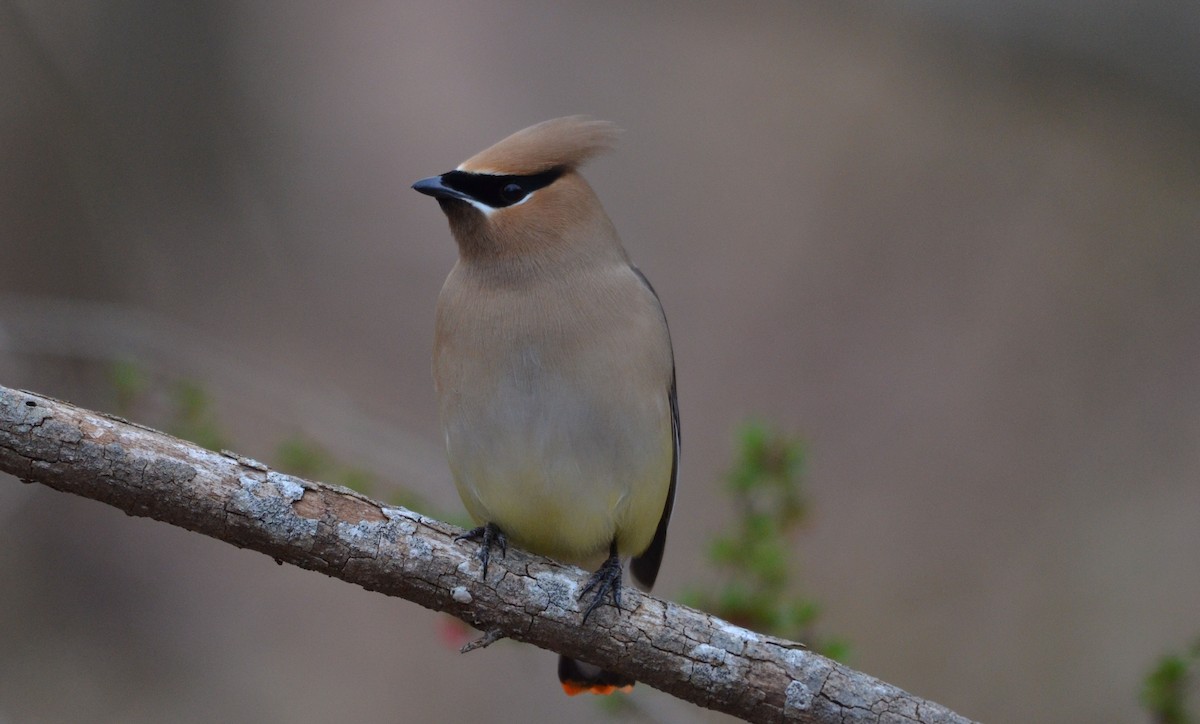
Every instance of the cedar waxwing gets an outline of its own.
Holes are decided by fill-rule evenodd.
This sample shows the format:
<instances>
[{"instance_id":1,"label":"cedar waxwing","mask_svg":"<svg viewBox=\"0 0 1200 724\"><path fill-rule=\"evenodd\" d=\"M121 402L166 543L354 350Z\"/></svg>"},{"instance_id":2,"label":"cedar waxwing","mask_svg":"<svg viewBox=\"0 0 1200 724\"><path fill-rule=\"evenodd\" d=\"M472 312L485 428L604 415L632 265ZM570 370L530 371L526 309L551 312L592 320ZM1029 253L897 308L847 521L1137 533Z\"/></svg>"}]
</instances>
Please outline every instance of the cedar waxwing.
<instances>
[{"instance_id":1,"label":"cedar waxwing","mask_svg":"<svg viewBox=\"0 0 1200 724\"><path fill-rule=\"evenodd\" d=\"M647 589L654 583L662 558L677 478L680 436L673 357L666 319L654 290L628 257L612 224L577 167L613 145L617 129L609 123L577 116L549 120L518 132L468 159L452 171L416 182L412 188L437 199L458 245L458 260L444 284L437 303L433 369L448 460L463 503L480 527L463 537L480 540L484 577L491 546L505 547L507 539L531 551L583 566L603 561L580 595L594 594L582 621L607 597L620 609L621 556L631 556L630 573ZM567 694L606 693L632 686L632 679L560 656L559 677Z\"/></svg>"}]
</instances>

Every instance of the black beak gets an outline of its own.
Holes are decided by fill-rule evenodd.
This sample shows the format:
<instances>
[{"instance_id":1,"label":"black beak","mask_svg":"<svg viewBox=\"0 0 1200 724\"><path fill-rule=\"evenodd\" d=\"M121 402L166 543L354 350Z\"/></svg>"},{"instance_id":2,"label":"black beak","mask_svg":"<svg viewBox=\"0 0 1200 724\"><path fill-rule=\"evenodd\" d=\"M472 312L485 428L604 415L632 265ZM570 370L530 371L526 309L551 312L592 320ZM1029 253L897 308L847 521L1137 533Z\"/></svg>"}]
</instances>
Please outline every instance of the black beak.
<instances>
[{"instance_id":1,"label":"black beak","mask_svg":"<svg viewBox=\"0 0 1200 724\"><path fill-rule=\"evenodd\" d=\"M421 193L440 199L452 198L466 201L471 198L467 195L444 184L441 175L419 180L411 186L413 189Z\"/></svg>"}]
</instances>

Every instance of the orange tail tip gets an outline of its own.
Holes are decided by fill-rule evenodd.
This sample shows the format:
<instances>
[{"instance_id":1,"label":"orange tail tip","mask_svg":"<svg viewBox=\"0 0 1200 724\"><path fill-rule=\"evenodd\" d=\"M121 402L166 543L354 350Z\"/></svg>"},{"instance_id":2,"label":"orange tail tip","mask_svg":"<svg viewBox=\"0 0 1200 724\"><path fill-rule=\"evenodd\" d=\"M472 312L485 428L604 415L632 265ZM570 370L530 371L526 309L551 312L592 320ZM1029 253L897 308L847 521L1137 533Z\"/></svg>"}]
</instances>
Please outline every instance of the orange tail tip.
<instances>
[{"instance_id":1,"label":"orange tail tip","mask_svg":"<svg viewBox=\"0 0 1200 724\"><path fill-rule=\"evenodd\" d=\"M558 676L564 691L568 696L575 696L584 693L590 693L600 695L609 695L617 691L628 693L632 691L635 681L630 677L605 670L564 656L559 657Z\"/></svg>"},{"instance_id":2,"label":"orange tail tip","mask_svg":"<svg viewBox=\"0 0 1200 724\"><path fill-rule=\"evenodd\" d=\"M575 696L581 694L587 693L599 695L610 695L616 692L629 693L633 692L633 685L618 686L609 684L599 684L579 682L560 682L565 693L569 696Z\"/></svg>"}]
</instances>

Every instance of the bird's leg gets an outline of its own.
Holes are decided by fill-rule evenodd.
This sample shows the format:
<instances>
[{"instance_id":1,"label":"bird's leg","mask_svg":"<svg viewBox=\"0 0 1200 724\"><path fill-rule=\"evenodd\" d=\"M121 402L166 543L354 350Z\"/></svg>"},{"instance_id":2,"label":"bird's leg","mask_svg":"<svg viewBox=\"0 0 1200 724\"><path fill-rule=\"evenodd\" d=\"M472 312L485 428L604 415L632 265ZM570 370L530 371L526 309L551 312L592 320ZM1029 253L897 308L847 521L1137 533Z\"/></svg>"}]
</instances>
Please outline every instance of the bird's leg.
<instances>
[{"instance_id":1,"label":"bird's leg","mask_svg":"<svg viewBox=\"0 0 1200 724\"><path fill-rule=\"evenodd\" d=\"M603 602L605 598L610 596L615 607L620 611L620 594L622 583L622 565L617 553L616 540L610 544L610 555L589 579L580 595L581 599L595 588L594 596L584 613L583 622L585 623L592 612Z\"/></svg>"},{"instance_id":2,"label":"bird's leg","mask_svg":"<svg viewBox=\"0 0 1200 724\"><path fill-rule=\"evenodd\" d=\"M506 557L507 547L507 539L504 533L493 523L490 522L482 526L477 527L456 537L456 541L466 540L473 541L482 541L477 556L482 564L482 577L486 580L491 548L495 545L499 547L502 557Z\"/></svg>"}]
</instances>

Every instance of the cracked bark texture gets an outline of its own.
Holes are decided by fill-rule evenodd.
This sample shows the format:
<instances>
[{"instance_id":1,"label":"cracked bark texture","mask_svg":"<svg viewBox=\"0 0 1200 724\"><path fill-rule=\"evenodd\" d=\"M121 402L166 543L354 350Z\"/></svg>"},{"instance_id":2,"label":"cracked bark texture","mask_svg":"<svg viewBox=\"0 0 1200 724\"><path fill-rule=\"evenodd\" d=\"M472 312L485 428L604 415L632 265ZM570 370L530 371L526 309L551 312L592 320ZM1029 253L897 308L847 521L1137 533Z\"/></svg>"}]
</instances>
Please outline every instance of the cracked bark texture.
<instances>
[{"instance_id":1,"label":"cracked bark texture","mask_svg":"<svg viewBox=\"0 0 1200 724\"><path fill-rule=\"evenodd\" d=\"M693 703L753 721L844 722L968 722L954 712L809 651L801 644L755 633L699 611L625 588L622 611L602 606L583 627L578 595L587 573L510 547L506 558L493 557L487 581L481 580L474 547L454 542L460 529L399 507L385 505L347 489L295 478L229 452L215 453L157 431L33 393L0 387L0 469L22 480L105 502L133 515L149 517L266 554L274 558L454 615L474 626L630 675L639 681Z\"/></svg>"}]
</instances>

